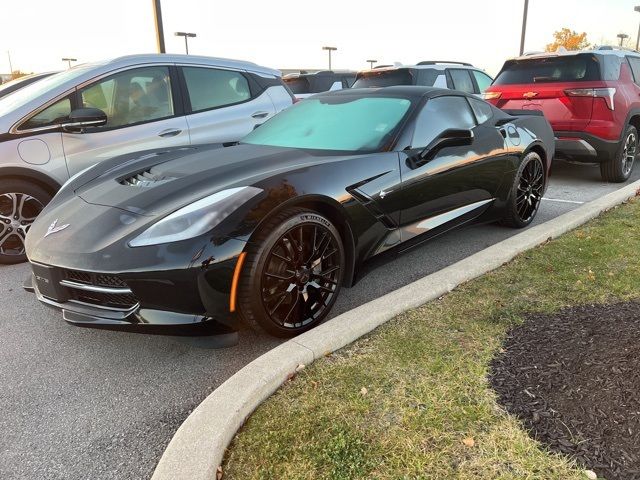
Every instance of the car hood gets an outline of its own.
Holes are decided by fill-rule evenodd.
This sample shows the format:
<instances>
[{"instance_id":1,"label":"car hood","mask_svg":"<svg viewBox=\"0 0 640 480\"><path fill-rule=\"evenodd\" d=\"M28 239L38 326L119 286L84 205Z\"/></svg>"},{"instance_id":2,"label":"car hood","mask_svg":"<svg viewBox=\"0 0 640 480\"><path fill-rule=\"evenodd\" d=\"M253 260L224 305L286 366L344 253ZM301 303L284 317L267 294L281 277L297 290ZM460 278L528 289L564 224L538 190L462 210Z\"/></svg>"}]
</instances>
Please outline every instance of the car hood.
<instances>
[{"instance_id":1,"label":"car hood","mask_svg":"<svg viewBox=\"0 0 640 480\"><path fill-rule=\"evenodd\" d=\"M119 164L114 160L116 165L104 171L91 172L80 184L74 187L75 194L89 204L113 207L138 215L149 216L165 215L183 206L222 190L229 188L254 185L269 177L307 167L319 162L327 161L326 153L316 153L299 149L243 144L224 148L220 145L210 145L146 152ZM333 159L345 158L339 155Z\"/></svg>"}]
</instances>

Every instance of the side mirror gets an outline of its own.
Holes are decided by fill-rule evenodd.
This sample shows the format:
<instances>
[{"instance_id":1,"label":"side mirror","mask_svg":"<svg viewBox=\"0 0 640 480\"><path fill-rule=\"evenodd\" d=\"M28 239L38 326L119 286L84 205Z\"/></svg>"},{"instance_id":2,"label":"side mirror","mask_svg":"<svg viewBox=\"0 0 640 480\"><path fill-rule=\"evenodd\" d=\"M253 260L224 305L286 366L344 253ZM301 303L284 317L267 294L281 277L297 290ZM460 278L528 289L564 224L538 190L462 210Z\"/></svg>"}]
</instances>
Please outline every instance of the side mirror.
<instances>
[{"instance_id":1,"label":"side mirror","mask_svg":"<svg viewBox=\"0 0 640 480\"><path fill-rule=\"evenodd\" d=\"M428 146L423 149L416 155L408 159L412 168L416 168L425 164L434 158L438 152L447 147L453 147L471 145L474 137L472 130L468 129L447 129L435 138Z\"/></svg>"},{"instance_id":2,"label":"side mirror","mask_svg":"<svg viewBox=\"0 0 640 480\"><path fill-rule=\"evenodd\" d=\"M86 128L97 127L105 125L107 122L107 115L102 110L95 108L81 108L72 111L67 118L61 125L63 130L71 132L80 132Z\"/></svg>"}]
</instances>

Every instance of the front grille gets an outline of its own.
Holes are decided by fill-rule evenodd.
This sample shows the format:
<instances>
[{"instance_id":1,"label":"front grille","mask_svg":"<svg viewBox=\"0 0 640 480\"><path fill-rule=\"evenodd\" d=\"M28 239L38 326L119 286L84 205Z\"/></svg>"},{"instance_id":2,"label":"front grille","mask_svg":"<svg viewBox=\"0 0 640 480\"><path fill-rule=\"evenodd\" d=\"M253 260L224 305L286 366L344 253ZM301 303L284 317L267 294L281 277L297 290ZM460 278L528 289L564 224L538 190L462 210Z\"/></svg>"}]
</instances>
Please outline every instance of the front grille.
<instances>
[{"instance_id":1,"label":"front grille","mask_svg":"<svg viewBox=\"0 0 640 480\"><path fill-rule=\"evenodd\" d=\"M126 177L120 180L119 183L126 186L141 187L150 187L169 182L175 179L175 177L154 174L149 170L145 170L128 177Z\"/></svg>"},{"instance_id":2,"label":"front grille","mask_svg":"<svg viewBox=\"0 0 640 480\"><path fill-rule=\"evenodd\" d=\"M79 302L92 305L101 308L120 310L129 310L135 307L139 302L126 283L116 275L110 274L89 272L67 269L63 269L61 273L62 280L60 283L66 297L71 301Z\"/></svg>"},{"instance_id":3,"label":"front grille","mask_svg":"<svg viewBox=\"0 0 640 480\"><path fill-rule=\"evenodd\" d=\"M127 310L132 309L138 302L135 296L131 293L117 294L79 290L67 287L71 298L69 299L84 303L109 308Z\"/></svg>"}]
</instances>

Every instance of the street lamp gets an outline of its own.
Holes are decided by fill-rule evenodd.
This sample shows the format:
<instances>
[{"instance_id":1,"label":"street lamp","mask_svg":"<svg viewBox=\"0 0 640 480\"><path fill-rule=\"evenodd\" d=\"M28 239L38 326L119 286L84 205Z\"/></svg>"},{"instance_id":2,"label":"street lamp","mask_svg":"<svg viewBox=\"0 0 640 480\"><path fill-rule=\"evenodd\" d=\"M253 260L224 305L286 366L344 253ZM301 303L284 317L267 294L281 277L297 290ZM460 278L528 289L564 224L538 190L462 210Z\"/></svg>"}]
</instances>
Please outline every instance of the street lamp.
<instances>
[{"instance_id":1,"label":"street lamp","mask_svg":"<svg viewBox=\"0 0 640 480\"><path fill-rule=\"evenodd\" d=\"M188 55L189 54L188 45L188 38L193 38L197 36L195 33L185 32L175 32L175 36L180 36L184 37L186 54Z\"/></svg>"},{"instance_id":2,"label":"street lamp","mask_svg":"<svg viewBox=\"0 0 640 480\"><path fill-rule=\"evenodd\" d=\"M520 49L520 55L522 56L524 52L524 48L526 31L527 18L528 12L528 8L529 0L525 0L524 3L523 19L522 24L521 38Z\"/></svg>"},{"instance_id":3,"label":"street lamp","mask_svg":"<svg viewBox=\"0 0 640 480\"><path fill-rule=\"evenodd\" d=\"M638 35L636 45L636 52L639 48L640 40L640 27L639 25ZM640 6L636 6L633 11L640 12Z\"/></svg>"},{"instance_id":4,"label":"street lamp","mask_svg":"<svg viewBox=\"0 0 640 480\"><path fill-rule=\"evenodd\" d=\"M371 60L366 60L366 62L370 63L370 68L373 69L373 64L378 62L377 60L369 59Z\"/></svg>"},{"instance_id":5,"label":"street lamp","mask_svg":"<svg viewBox=\"0 0 640 480\"><path fill-rule=\"evenodd\" d=\"M68 68L71 68L71 62L75 62L78 60L75 58L66 58L68 57L60 59L64 62L67 62L68 64Z\"/></svg>"},{"instance_id":6,"label":"street lamp","mask_svg":"<svg viewBox=\"0 0 640 480\"><path fill-rule=\"evenodd\" d=\"M620 45L618 46L622 47L623 43L624 40L630 36L624 33L620 33L616 36L620 39Z\"/></svg>"},{"instance_id":7,"label":"street lamp","mask_svg":"<svg viewBox=\"0 0 640 480\"><path fill-rule=\"evenodd\" d=\"M331 64L332 57L331 53L332 51L336 51L338 49L335 47L327 46L323 46L322 49L328 51L329 67L329 71L333 70L332 69L332 62Z\"/></svg>"}]
</instances>

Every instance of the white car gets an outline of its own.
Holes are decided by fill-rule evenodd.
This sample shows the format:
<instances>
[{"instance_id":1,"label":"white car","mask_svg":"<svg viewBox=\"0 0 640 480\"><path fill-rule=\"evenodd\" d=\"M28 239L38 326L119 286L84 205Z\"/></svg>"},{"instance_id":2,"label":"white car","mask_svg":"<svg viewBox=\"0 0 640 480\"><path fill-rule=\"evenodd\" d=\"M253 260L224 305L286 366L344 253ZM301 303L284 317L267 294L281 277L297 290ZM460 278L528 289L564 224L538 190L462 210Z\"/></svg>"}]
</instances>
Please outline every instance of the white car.
<instances>
[{"instance_id":1,"label":"white car","mask_svg":"<svg viewBox=\"0 0 640 480\"><path fill-rule=\"evenodd\" d=\"M486 72L475 67L469 63L450 61L422 61L415 65L380 66L370 70L358 72L353 88L374 87L381 87L397 85L416 85L458 90L480 97L484 90L490 86L493 80Z\"/></svg>"},{"instance_id":2,"label":"white car","mask_svg":"<svg viewBox=\"0 0 640 480\"><path fill-rule=\"evenodd\" d=\"M125 153L150 149L206 143L224 143L237 141L268 119L293 103L294 98L282 80L280 72L243 61L183 55L151 54L128 56L104 62L80 65L27 86L0 100L0 263L17 263L25 260L24 238L33 220L61 186L73 175L100 161Z\"/></svg>"}]
</instances>

